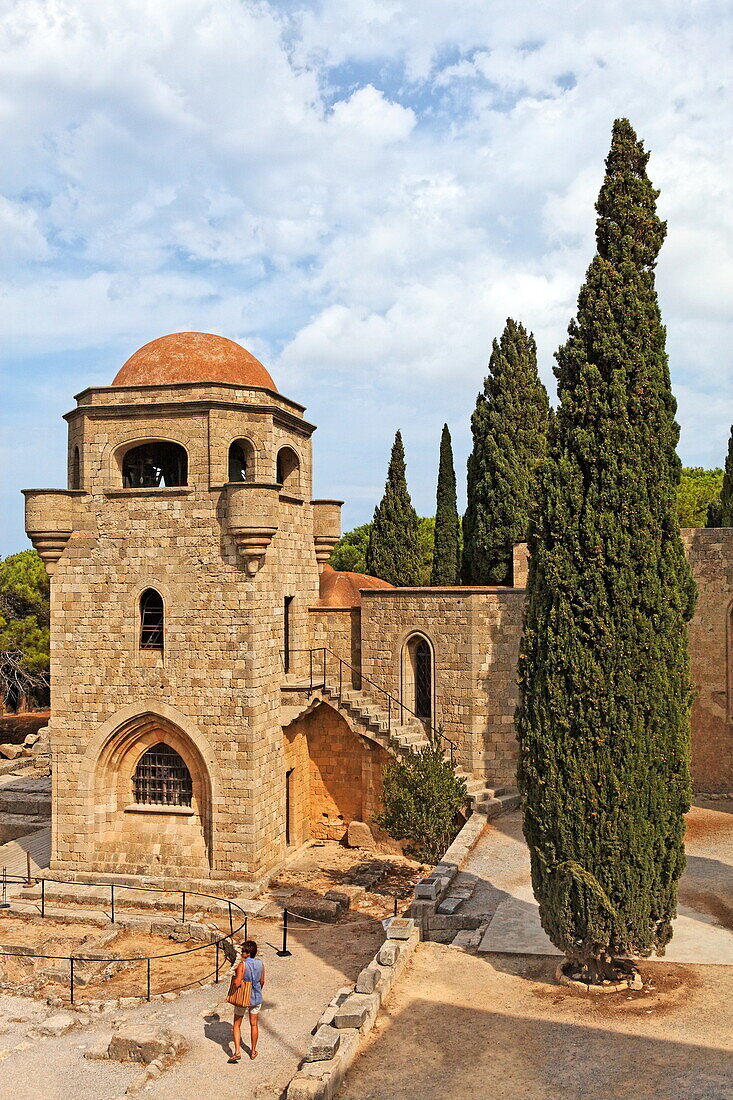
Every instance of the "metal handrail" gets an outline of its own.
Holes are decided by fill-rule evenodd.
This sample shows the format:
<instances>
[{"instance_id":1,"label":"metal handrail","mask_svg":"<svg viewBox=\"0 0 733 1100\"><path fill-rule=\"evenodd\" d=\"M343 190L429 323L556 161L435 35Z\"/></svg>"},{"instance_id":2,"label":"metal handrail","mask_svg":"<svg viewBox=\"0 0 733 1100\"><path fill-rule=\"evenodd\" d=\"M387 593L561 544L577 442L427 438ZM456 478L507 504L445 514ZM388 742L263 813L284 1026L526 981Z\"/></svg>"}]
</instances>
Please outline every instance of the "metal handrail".
<instances>
[{"instance_id":1,"label":"metal handrail","mask_svg":"<svg viewBox=\"0 0 733 1100\"><path fill-rule=\"evenodd\" d=\"M347 669L358 677L360 681L365 681L387 698L388 732L391 736L392 718L392 705L399 709L400 715L400 724L402 724L404 712L427 725L431 739L435 744L440 737L449 747L450 760L454 763L454 753L458 745L449 738L429 720L422 718L414 711L369 677L327 647L318 647L308 651L310 655L310 674L309 689L312 693L314 685L313 674L314 667L313 654L323 654L322 670L324 687L328 686L328 655L336 659L339 671L338 684L338 698L341 703L343 691L343 668ZM306 652L306 650L293 650L290 652Z\"/></svg>"},{"instance_id":2,"label":"metal handrail","mask_svg":"<svg viewBox=\"0 0 733 1100\"><path fill-rule=\"evenodd\" d=\"M45 887L47 882L67 886L110 887L111 923L116 923L114 891L116 886L120 889L162 893L180 893L182 900L181 924L185 923L186 897L191 896L206 898L226 904L228 908L229 924L229 933L192 948L150 956L134 956L127 958L116 956L105 957L94 952L88 955L49 955L33 952L35 958L69 962L70 1002L74 1003L75 986L74 969L76 963L92 962L99 963L146 963L146 1000L151 1001L151 963L156 960L191 954L211 948L215 948L215 982L219 981L220 964L219 959L222 944L233 941L233 937L244 929L245 940L247 935L248 915L237 902L231 899L198 891L172 891L157 887L133 886L107 882L58 879L43 876L39 879L41 887L41 919L45 918ZM27 877L11 875L3 868L3 884L10 883L26 884ZM28 952L8 950L0 943L0 956L25 956ZM232 908L238 909L244 920L235 927ZM188 985L207 980L200 978ZM188 986L183 985L174 989L182 989Z\"/></svg>"}]
</instances>

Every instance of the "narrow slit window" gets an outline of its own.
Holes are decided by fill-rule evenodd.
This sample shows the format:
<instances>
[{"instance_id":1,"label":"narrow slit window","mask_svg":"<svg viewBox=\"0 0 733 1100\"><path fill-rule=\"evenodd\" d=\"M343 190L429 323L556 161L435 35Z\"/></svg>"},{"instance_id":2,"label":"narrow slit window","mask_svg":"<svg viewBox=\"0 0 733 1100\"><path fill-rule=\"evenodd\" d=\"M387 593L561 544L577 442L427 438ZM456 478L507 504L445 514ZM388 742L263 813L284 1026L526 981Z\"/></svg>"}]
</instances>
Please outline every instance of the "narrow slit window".
<instances>
[{"instance_id":1,"label":"narrow slit window","mask_svg":"<svg viewBox=\"0 0 733 1100\"><path fill-rule=\"evenodd\" d=\"M163 651L164 646L164 606L162 596L154 589L146 589L140 597L140 649Z\"/></svg>"},{"instance_id":2,"label":"narrow slit window","mask_svg":"<svg viewBox=\"0 0 733 1100\"><path fill-rule=\"evenodd\" d=\"M192 800L192 782L190 773L182 757L166 743L158 743L145 752L138 763L133 778L133 801L138 804L149 805L190 807Z\"/></svg>"}]
</instances>

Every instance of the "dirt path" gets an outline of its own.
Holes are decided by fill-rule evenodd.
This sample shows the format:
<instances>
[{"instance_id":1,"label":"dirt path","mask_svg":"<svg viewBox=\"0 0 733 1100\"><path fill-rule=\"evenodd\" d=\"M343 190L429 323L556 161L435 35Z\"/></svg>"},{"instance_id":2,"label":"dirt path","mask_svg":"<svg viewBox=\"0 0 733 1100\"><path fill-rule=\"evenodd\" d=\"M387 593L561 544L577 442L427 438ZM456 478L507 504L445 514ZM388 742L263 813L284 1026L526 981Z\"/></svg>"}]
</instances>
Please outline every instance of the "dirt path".
<instances>
[{"instance_id":1,"label":"dirt path","mask_svg":"<svg viewBox=\"0 0 733 1100\"><path fill-rule=\"evenodd\" d=\"M351 1071L338 1100L471 1100L492 1095L505 1100L610 1100L632 1096L637 1100L733 1100L733 967L653 965L657 992L624 995L622 999L598 997L591 1000L560 988L553 982L554 960L538 957L474 956L449 946L424 943L393 993L363 1053Z\"/></svg>"},{"instance_id":2,"label":"dirt path","mask_svg":"<svg viewBox=\"0 0 733 1100\"><path fill-rule=\"evenodd\" d=\"M111 1029L112 1023L165 1025L184 1035L190 1048L179 1063L146 1088L144 1095L159 1100L203 1100L214 1095L219 1100L241 1100L250 1096L262 1100L277 1100L303 1057L314 1025L323 1008L342 985L353 982L364 964L372 957L385 936L377 921L373 927L325 926L314 930L292 929L291 941L292 957L280 960L274 952L280 940L275 923L253 920L249 932L257 938L268 972L260 1028L260 1055L254 1063L247 1058L238 1065L228 1066L226 1049L231 1035L231 1009L218 999L225 996L224 984L191 993L169 1003L156 1002L122 1012L59 1038L34 1039L29 1033L33 1023L49 1012L45 1005L23 999L33 1018L13 1023L10 1007L22 999L0 996L0 1100L37 1100L40 1095L51 1100L118 1100L138 1073L139 1067L83 1059L83 1051Z\"/></svg>"}]
</instances>

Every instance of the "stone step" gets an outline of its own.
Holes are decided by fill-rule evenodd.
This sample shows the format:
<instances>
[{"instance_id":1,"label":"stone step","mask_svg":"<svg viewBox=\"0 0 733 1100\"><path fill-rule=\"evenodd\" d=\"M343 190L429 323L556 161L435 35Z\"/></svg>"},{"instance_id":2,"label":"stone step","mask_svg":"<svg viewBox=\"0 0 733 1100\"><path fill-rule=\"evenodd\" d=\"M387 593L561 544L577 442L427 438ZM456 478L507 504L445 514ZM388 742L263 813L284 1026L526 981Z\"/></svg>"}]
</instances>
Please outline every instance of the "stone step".
<instances>
[{"instance_id":1,"label":"stone step","mask_svg":"<svg viewBox=\"0 0 733 1100\"><path fill-rule=\"evenodd\" d=\"M51 815L51 793L18 790L6 787L0 787L0 813L5 813L47 818Z\"/></svg>"},{"instance_id":2,"label":"stone step","mask_svg":"<svg viewBox=\"0 0 733 1100\"><path fill-rule=\"evenodd\" d=\"M503 813L519 808L521 804L521 797L519 792L513 792L509 791L498 796L493 796L475 803L474 808L479 812L486 815L489 820L493 819Z\"/></svg>"}]
</instances>

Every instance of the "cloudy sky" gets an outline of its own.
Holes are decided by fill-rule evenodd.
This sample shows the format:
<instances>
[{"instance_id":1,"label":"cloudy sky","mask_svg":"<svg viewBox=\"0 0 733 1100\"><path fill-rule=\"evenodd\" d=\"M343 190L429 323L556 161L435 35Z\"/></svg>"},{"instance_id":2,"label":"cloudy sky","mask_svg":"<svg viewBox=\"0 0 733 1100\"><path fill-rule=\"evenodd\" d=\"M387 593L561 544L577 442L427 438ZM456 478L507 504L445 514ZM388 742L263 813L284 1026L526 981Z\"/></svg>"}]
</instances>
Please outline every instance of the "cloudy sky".
<instances>
[{"instance_id":1,"label":"cloudy sky","mask_svg":"<svg viewBox=\"0 0 733 1100\"><path fill-rule=\"evenodd\" d=\"M551 386L553 353L562 340L593 248L594 210L613 118L627 114L653 153L649 167L669 229L657 273L686 464L720 465L733 415L731 384L733 285L732 13L728 0L510 0L289 0L279 3L224 0L5 0L0 11L0 296L4 423L0 554L24 548L20 488L65 485L65 413L82 387L107 384L133 350L162 333L203 329L243 342L268 366L282 392L304 403L315 424L316 495L344 497L344 527L367 521L382 490L389 449L396 427L404 432L412 497L420 514L432 514L440 428L446 419L453 432L461 492L470 437L469 419L494 337L509 314L523 321L537 336L542 377Z\"/></svg>"}]
</instances>

